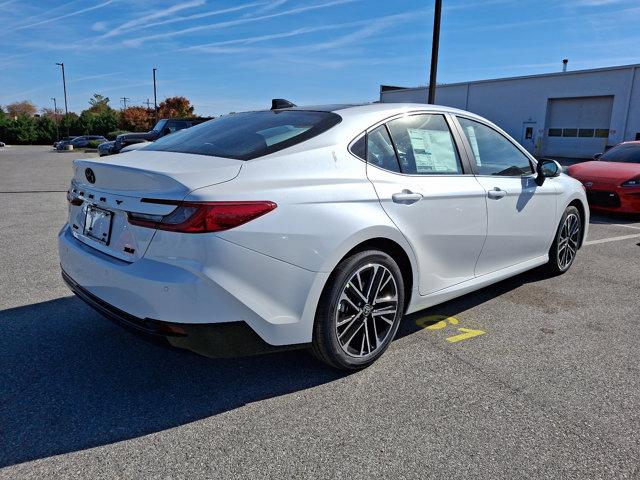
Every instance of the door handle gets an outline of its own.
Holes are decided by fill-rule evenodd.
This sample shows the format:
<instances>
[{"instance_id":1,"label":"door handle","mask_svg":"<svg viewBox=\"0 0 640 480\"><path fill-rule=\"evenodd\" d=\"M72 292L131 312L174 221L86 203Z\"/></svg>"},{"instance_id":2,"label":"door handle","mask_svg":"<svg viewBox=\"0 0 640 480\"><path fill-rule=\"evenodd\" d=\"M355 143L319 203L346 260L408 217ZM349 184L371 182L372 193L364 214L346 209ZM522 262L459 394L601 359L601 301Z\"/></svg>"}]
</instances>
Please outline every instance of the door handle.
<instances>
[{"instance_id":1,"label":"door handle","mask_svg":"<svg viewBox=\"0 0 640 480\"><path fill-rule=\"evenodd\" d=\"M409 205L417 202L423 198L423 195L419 193L415 193L407 189L403 189L401 193L395 193L391 196L394 203L404 204Z\"/></svg>"},{"instance_id":2,"label":"door handle","mask_svg":"<svg viewBox=\"0 0 640 480\"><path fill-rule=\"evenodd\" d=\"M500 199L506 196L507 192L497 187L493 187L495 188L487 192L487 196L492 199Z\"/></svg>"}]
</instances>

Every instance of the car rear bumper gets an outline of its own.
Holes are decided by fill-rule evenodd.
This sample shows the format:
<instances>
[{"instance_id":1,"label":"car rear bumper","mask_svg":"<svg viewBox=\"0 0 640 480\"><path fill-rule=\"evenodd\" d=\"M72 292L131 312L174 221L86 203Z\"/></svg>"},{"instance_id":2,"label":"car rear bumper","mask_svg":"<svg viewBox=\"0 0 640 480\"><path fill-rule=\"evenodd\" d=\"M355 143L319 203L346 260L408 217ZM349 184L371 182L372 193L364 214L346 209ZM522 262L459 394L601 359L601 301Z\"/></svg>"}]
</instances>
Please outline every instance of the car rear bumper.
<instances>
[{"instance_id":1,"label":"car rear bumper","mask_svg":"<svg viewBox=\"0 0 640 480\"><path fill-rule=\"evenodd\" d=\"M233 322L217 324L179 324L160 321L146 318L142 319L129 314L103 301L82 287L69 276L66 272L62 270L63 279L74 294L106 318L132 332L165 342L166 345L189 350L202 355L216 358L270 353L295 348L302 348L307 345L273 346L265 342L244 322Z\"/></svg>"},{"instance_id":2,"label":"car rear bumper","mask_svg":"<svg viewBox=\"0 0 640 480\"><path fill-rule=\"evenodd\" d=\"M174 245L173 258L164 253L162 259L153 256L153 242L146 256L132 263L125 262L98 251L76 239L66 225L59 234L59 253L63 276L71 288L79 297L108 318L137 331L152 335L168 336L177 341L180 324L190 331L205 325L244 322L266 343L277 346L308 343L311 339L313 320L317 299L310 299L310 292L321 292L321 287L314 287L322 274L317 274L244 248L213 236L207 239L206 248L202 248L205 260L198 259L180 260L175 258L181 242Z\"/></svg>"}]
</instances>

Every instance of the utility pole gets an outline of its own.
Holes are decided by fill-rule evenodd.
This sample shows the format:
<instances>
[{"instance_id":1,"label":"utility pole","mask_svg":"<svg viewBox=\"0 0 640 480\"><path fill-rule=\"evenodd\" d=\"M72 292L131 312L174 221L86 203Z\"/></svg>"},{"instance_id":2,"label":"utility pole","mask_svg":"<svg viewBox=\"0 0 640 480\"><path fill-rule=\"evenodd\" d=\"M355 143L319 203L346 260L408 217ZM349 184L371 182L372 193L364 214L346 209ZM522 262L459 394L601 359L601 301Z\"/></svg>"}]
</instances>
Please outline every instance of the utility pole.
<instances>
[{"instance_id":1,"label":"utility pole","mask_svg":"<svg viewBox=\"0 0 640 480\"><path fill-rule=\"evenodd\" d=\"M435 0L434 19L432 49L431 57L430 78L429 85L428 104L435 104L436 85L438 54L439 46L440 28L441 18L442 0Z\"/></svg>"},{"instance_id":2,"label":"utility pole","mask_svg":"<svg viewBox=\"0 0 640 480\"><path fill-rule=\"evenodd\" d=\"M147 109L150 109L150 105L151 103L148 97L146 101L147 102L143 102L141 103L145 103L147 107Z\"/></svg>"},{"instance_id":3,"label":"utility pole","mask_svg":"<svg viewBox=\"0 0 640 480\"><path fill-rule=\"evenodd\" d=\"M157 95L156 84L156 72L157 68L153 68L153 80L154 98L154 102L155 120L157 124L158 118Z\"/></svg>"},{"instance_id":4,"label":"utility pole","mask_svg":"<svg viewBox=\"0 0 640 480\"><path fill-rule=\"evenodd\" d=\"M127 101L130 100L130 97L121 97L121 99L123 103L123 109L126 109L127 107Z\"/></svg>"},{"instance_id":5,"label":"utility pole","mask_svg":"<svg viewBox=\"0 0 640 480\"><path fill-rule=\"evenodd\" d=\"M59 129L59 124L57 114L57 104L56 99L55 97L51 97L54 103L54 121L56 125L56 134L57 140L60 140Z\"/></svg>"},{"instance_id":6,"label":"utility pole","mask_svg":"<svg viewBox=\"0 0 640 480\"><path fill-rule=\"evenodd\" d=\"M65 111L65 115L69 114L68 113L67 97L66 88L66 83L65 72L64 63L62 62L60 63L56 63L56 65L61 66L62 71L63 85L64 95Z\"/></svg>"}]
</instances>

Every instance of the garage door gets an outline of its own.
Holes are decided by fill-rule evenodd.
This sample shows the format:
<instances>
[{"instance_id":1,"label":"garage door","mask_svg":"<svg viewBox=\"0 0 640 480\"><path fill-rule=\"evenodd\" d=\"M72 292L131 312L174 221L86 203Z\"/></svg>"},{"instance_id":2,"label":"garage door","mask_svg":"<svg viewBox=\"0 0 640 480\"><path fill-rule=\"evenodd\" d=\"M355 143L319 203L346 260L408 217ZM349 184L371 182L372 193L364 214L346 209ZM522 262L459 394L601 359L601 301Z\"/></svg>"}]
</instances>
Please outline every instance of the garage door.
<instances>
[{"instance_id":1,"label":"garage door","mask_svg":"<svg viewBox=\"0 0 640 480\"><path fill-rule=\"evenodd\" d=\"M588 158L599 152L603 152L609 135L613 96L600 96L598 97L588 97L553 99L549 99L547 109L544 147L542 151L542 155L549 156L584 158Z\"/></svg>"}]
</instances>

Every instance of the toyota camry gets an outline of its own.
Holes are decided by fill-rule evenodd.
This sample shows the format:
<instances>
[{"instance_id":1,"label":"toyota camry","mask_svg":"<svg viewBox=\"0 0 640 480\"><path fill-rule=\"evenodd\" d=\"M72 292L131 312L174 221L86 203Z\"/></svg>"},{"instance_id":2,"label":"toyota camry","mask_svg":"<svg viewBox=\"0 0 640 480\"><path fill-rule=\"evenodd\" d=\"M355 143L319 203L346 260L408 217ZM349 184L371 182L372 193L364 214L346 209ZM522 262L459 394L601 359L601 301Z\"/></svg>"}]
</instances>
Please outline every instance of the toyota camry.
<instances>
[{"instance_id":1,"label":"toyota camry","mask_svg":"<svg viewBox=\"0 0 640 480\"><path fill-rule=\"evenodd\" d=\"M59 252L63 278L78 296L105 316L137 331L166 338L174 345L205 353L225 349L230 342L274 348L303 346L332 367L355 370L371 364L389 347L403 316L465 294L541 265L558 274L569 270L586 235L589 213L584 187L552 160L537 161L495 124L469 112L426 104L381 104L298 107L284 100L274 100L270 110L231 114L167 136L139 150L105 159L76 160L68 194L69 220L59 233Z\"/></svg>"}]
</instances>

